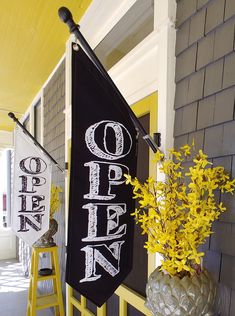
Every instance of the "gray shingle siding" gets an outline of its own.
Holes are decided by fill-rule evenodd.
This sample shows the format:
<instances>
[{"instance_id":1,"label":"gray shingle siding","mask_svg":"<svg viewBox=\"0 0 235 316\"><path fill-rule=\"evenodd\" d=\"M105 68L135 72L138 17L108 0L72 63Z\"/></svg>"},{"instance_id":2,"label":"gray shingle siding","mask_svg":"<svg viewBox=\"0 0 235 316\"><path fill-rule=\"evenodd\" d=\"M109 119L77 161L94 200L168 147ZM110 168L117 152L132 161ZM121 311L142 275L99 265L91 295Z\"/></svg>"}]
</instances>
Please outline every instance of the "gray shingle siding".
<instances>
[{"instance_id":1,"label":"gray shingle siding","mask_svg":"<svg viewBox=\"0 0 235 316\"><path fill-rule=\"evenodd\" d=\"M193 139L195 143L195 150L197 150L197 151L202 148L204 147L205 132L204 130L201 130L191 133L188 134L188 143L192 145Z\"/></svg>"},{"instance_id":2,"label":"gray shingle siding","mask_svg":"<svg viewBox=\"0 0 235 316\"><path fill-rule=\"evenodd\" d=\"M207 4L210 0L198 0L197 5L197 6L198 11L200 9Z\"/></svg>"},{"instance_id":3,"label":"gray shingle siding","mask_svg":"<svg viewBox=\"0 0 235 316\"><path fill-rule=\"evenodd\" d=\"M206 153L209 157L218 157L222 155L223 155L223 148L222 144L223 138L223 125L218 125L216 126L210 127L205 129L205 136L204 145L204 149Z\"/></svg>"},{"instance_id":4,"label":"gray shingle siding","mask_svg":"<svg viewBox=\"0 0 235 316\"><path fill-rule=\"evenodd\" d=\"M198 116L197 125L197 129L200 129L213 125L214 114L215 100L215 96L213 95L209 97L201 100L199 101Z\"/></svg>"},{"instance_id":5,"label":"gray shingle siding","mask_svg":"<svg viewBox=\"0 0 235 316\"><path fill-rule=\"evenodd\" d=\"M207 33L214 29L216 26L220 25L223 21L224 16L225 0L212 0L214 1L210 1L208 6L207 9L207 13L205 29L205 33Z\"/></svg>"},{"instance_id":6,"label":"gray shingle siding","mask_svg":"<svg viewBox=\"0 0 235 316\"><path fill-rule=\"evenodd\" d=\"M232 86L232 88L224 90L220 92L215 95L215 100L214 119L214 124L218 124L226 122L234 119L234 106L235 94L235 90Z\"/></svg>"},{"instance_id":7,"label":"gray shingle siding","mask_svg":"<svg viewBox=\"0 0 235 316\"><path fill-rule=\"evenodd\" d=\"M195 1L179 0L177 4L176 68L175 121L174 131L175 147L178 148L186 143L191 143L194 138L196 149L203 149L215 166L220 165L224 166L227 171L235 178L235 119L234 115L235 93L235 44L234 40L235 28L235 0L199 0ZM205 252L204 264L218 282L218 297L215 316L235 316L235 243L230 241L235 240L235 196L222 194L217 194L218 201L222 201L228 209L213 226L214 233L202 248Z\"/></svg>"},{"instance_id":8,"label":"gray shingle siding","mask_svg":"<svg viewBox=\"0 0 235 316\"><path fill-rule=\"evenodd\" d=\"M235 62L235 52L233 52L233 53L225 57L224 69L223 80L223 88L228 88L226 87L234 86L235 84L235 66L234 68Z\"/></svg>"},{"instance_id":9,"label":"gray shingle siding","mask_svg":"<svg viewBox=\"0 0 235 316\"><path fill-rule=\"evenodd\" d=\"M181 0L180 2L179 0L177 7L177 13L176 20L177 26L179 26L187 19L195 13L197 8L197 0Z\"/></svg>"},{"instance_id":10,"label":"gray shingle siding","mask_svg":"<svg viewBox=\"0 0 235 316\"><path fill-rule=\"evenodd\" d=\"M188 96L189 82L189 78L185 78L187 79L182 80L176 85L175 100L175 109L179 108L187 104L188 100L187 98Z\"/></svg>"},{"instance_id":11,"label":"gray shingle siding","mask_svg":"<svg viewBox=\"0 0 235 316\"><path fill-rule=\"evenodd\" d=\"M177 55L188 47L189 43L189 31L190 21L187 21L187 22L183 24L181 28L177 31L176 48L176 53Z\"/></svg>"},{"instance_id":12,"label":"gray shingle siding","mask_svg":"<svg viewBox=\"0 0 235 316\"><path fill-rule=\"evenodd\" d=\"M44 119L44 126L43 130L44 134L44 146L52 156L59 164L63 169L65 164L65 116L63 112L65 107L65 62L63 61L47 84L43 91ZM65 295L65 210L64 198L65 186L65 180L64 175L57 167L53 166L52 173L52 183L58 185L62 188L61 199L61 210L54 215L58 223L58 231L55 236L55 241L59 248L59 258L62 282L64 295ZM45 286L45 290L50 287L49 281Z\"/></svg>"},{"instance_id":13,"label":"gray shingle siding","mask_svg":"<svg viewBox=\"0 0 235 316\"><path fill-rule=\"evenodd\" d=\"M222 86L223 70L223 59L221 59L216 62L207 66L206 69L205 75L204 94L205 97L212 94L216 93L216 92L221 90Z\"/></svg>"},{"instance_id":14,"label":"gray shingle siding","mask_svg":"<svg viewBox=\"0 0 235 316\"><path fill-rule=\"evenodd\" d=\"M189 75L193 72L195 71L196 58L197 46L196 44L187 49L183 53L179 55L179 58L177 58L176 65L176 80L178 81Z\"/></svg>"},{"instance_id":15,"label":"gray shingle siding","mask_svg":"<svg viewBox=\"0 0 235 316\"><path fill-rule=\"evenodd\" d=\"M231 292L231 298L230 303L231 301L230 310L230 315L235 315L235 292L233 289Z\"/></svg>"},{"instance_id":16,"label":"gray shingle siding","mask_svg":"<svg viewBox=\"0 0 235 316\"><path fill-rule=\"evenodd\" d=\"M190 45L198 40L202 37L204 36L205 28L206 9L205 9L198 12L191 18L190 24L189 41L189 45Z\"/></svg>"},{"instance_id":17,"label":"gray shingle siding","mask_svg":"<svg viewBox=\"0 0 235 316\"><path fill-rule=\"evenodd\" d=\"M189 84L187 98L187 103L191 103L200 99L203 97L203 93L205 74L205 69L202 69L202 70L195 72L189 77Z\"/></svg>"},{"instance_id":18,"label":"gray shingle siding","mask_svg":"<svg viewBox=\"0 0 235 316\"><path fill-rule=\"evenodd\" d=\"M199 41L198 45L197 64L197 70L207 65L211 62L213 61L214 45L214 32L212 32L206 36Z\"/></svg>"},{"instance_id":19,"label":"gray shingle siding","mask_svg":"<svg viewBox=\"0 0 235 316\"><path fill-rule=\"evenodd\" d=\"M225 23L220 27L216 29L215 34L214 53L214 60L216 60L228 54L233 51L234 43L234 29L235 19L233 18Z\"/></svg>"},{"instance_id":20,"label":"gray shingle siding","mask_svg":"<svg viewBox=\"0 0 235 316\"><path fill-rule=\"evenodd\" d=\"M235 15L235 1L233 0L226 0L225 15L225 20L226 20L234 15Z\"/></svg>"}]
</instances>

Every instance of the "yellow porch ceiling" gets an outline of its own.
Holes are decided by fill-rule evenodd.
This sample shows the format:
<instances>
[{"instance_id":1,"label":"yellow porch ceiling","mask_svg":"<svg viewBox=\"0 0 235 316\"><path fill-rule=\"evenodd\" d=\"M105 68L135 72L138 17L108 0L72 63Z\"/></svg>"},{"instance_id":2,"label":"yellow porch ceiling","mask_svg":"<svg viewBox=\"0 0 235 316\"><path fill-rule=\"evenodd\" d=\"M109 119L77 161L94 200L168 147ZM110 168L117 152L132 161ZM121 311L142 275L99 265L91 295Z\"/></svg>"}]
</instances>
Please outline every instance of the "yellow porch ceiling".
<instances>
[{"instance_id":1,"label":"yellow porch ceiling","mask_svg":"<svg viewBox=\"0 0 235 316\"><path fill-rule=\"evenodd\" d=\"M11 131L14 124L7 114L11 111L23 114L31 103L43 84L62 56L65 50L65 45L69 35L67 26L61 22L58 16L58 9L62 6L68 7L72 13L75 21L79 21L82 16L90 4L92 0L11 0L0 0L1 8L0 31L0 130Z\"/></svg>"}]
</instances>

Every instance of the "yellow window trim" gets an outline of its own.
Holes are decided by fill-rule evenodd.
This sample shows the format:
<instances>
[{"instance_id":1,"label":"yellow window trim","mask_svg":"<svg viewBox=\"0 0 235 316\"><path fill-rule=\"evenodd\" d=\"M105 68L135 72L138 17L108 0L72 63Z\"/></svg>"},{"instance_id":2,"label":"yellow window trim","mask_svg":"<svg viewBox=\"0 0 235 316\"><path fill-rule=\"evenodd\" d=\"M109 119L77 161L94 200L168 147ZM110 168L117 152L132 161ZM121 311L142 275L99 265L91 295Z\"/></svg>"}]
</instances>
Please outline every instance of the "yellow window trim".
<instances>
[{"instance_id":1,"label":"yellow window trim","mask_svg":"<svg viewBox=\"0 0 235 316\"><path fill-rule=\"evenodd\" d=\"M140 117L149 114L149 120L150 118L149 127L149 133L152 137L155 132L157 132L157 112L158 96L157 92L155 92L150 95L145 97L144 99L140 100L132 105L131 107L137 117ZM153 163L154 155L153 151L149 148L149 176L156 177L156 169L154 164ZM148 254L148 276L155 268L155 255L153 254Z\"/></svg>"}]
</instances>

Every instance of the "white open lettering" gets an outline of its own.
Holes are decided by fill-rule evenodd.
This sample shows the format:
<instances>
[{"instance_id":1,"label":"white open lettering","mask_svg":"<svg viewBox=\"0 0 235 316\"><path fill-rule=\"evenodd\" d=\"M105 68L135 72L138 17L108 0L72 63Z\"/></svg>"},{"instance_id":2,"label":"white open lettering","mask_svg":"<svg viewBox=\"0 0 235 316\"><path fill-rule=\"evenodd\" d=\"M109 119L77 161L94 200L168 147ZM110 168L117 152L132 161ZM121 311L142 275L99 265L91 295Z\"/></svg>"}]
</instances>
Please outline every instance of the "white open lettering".
<instances>
[{"instance_id":1,"label":"white open lettering","mask_svg":"<svg viewBox=\"0 0 235 316\"><path fill-rule=\"evenodd\" d=\"M87 147L91 152L91 153L100 158L110 160L114 160L119 159L125 156L130 152L132 145L132 141L131 136L127 129L121 123L110 121L102 121L93 125L88 128L85 135L85 139ZM109 142L116 144L112 152L109 148L107 138L109 133L112 138ZM97 145L96 136L95 138L96 133L100 135L103 135L103 139L101 143ZM112 134L107 131L113 131Z\"/></svg>"},{"instance_id":2,"label":"white open lettering","mask_svg":"<svg viewBox=\"0 0 235 316\"><path fill-rule=\"evenodd\" d=\"M112 243L109 247L105 244L95 245L88 245L80 250L85 251L86 257L85 262L86 260L85 267L85 277L79 281L80 283L85 282L89 282L94 281L100 278L101 274L96 275L96 265L97 263L107 272L113 277L119 273L120 269L120 257L121 247L124 241L118 241Z\"/></svg>"},{"instance_id":3,"label":"white open lettering","mask_svg":"<svg viewBox=\"0 0 235 316\"><path fill-rule=\"evenodd\" d=\"M84 241L101 241L117 239L121 237L126 234L126 230L127 226L126 223L120 226L119 219L122 214L126 213L126 204L110 204L90 203L83 206L84 209L88 209L88 232L87 237L82 239Z\"/></svg>"},{"instance_id":4,"label":"white open lettering","mask_svg":"<svg viewBox=\"0 0 235 316\"><path fill-rule=\"evenodd\" d=\"M119 164L112 164L107 162L95 161L90 162L83 164L89 168L89 180L90 184L89 193L84 195L84 198L88 199L109 200L113 199L116 195L113 193L111 191L112 186L119 185L125 182L125 178L122 174L129 173L129 169L125 165Z\"/></svg>"},{"instance_id":5,"label":"white open lettering","mask_svg":"<svg viewBox=\"0 0 235 316\"><path fill-rule=\"evenodd\" d=\"M85 252L85 277L79 282L90 282L99 279L102 275L97 273L97 264L105 270L112 278L120 272L120 257L122 245L125 243L125 240L116 241L126 235L127 229L127 224L122 221L122 215L126 213L126 203L93 203L92 200L110 201L118 197L117 191L115 188L125 182L124 173L129 173L128 167L122 164L109 162L124 157L129 154L132 146L132 142L131 135L122 123L111 121L101 121L89 127L85 134L85 143L90 152L97 157L109 161L90 161L85 163L84 166L89 168L89 192L83 198L91 201L82 207L88 211L88 220L87 235L81 241L85 243L96 242L96 244L86 244L81 250ZM103 244L112 240L117 240L110 244ZM102 136L101 139L97 135Z\"/></svg>"}]
</instances>

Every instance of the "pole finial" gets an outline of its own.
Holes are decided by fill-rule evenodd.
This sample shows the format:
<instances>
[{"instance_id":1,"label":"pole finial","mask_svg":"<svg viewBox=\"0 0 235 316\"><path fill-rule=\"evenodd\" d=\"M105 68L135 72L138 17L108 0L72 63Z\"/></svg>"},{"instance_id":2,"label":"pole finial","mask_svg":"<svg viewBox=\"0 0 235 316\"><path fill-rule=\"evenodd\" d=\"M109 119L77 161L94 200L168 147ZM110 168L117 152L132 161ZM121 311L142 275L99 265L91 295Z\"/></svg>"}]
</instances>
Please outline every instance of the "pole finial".
<instances>
[{"instance_id":1,"label":"pole finial","mask_svg":"<svg viewBox=\"0 0 235 316\"><path fill-rule=\"evenodd\" d=\"M18 119L16 118L13 112L9 112L8 115L9 117L15 121Z\"/></svg>"},{"instance_id":2,"label":"pole finial","mask_svg":"<svg viewBox=\"0 0 235 316\"><path fill-rule=\"evenodd\" d=\"M60 9L59 7L58 14L61 20L65 23L66 23L69 28L70 32L73 33L78 27L78 26L73 20L72 14L71 13L68 8L64 7L61 7Z\"/></svg>"},{"instance_id":3,"label":"pole finial","mask_svg":"<svg viewBox=\"0 0 235 316\"><path fill-rule=\"evenodd\" d=\"M59 7L58 14L61 20L65 23L67 23L71 18L72 20L72 15L68 8L64 7L61 7L60 9Z\"/></svg>"}]
</instances>

